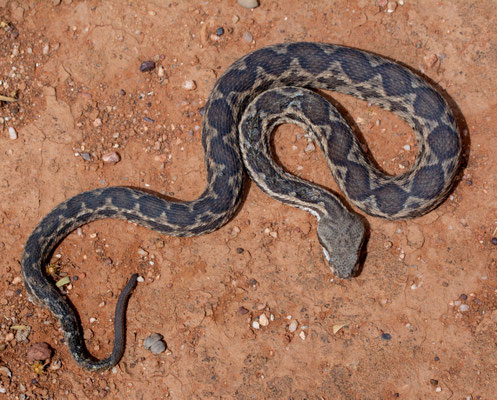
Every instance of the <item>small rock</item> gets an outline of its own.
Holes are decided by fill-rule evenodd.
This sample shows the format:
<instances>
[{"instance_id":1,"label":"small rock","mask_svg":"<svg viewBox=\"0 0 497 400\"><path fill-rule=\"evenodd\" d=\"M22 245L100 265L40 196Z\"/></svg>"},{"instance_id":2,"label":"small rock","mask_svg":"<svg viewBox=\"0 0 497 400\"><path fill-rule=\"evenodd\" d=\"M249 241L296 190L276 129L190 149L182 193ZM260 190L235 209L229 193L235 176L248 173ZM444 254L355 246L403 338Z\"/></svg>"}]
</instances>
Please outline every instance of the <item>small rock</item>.
<instances>
[{"instance_id":1,"label":"small rock","mask_svg":"<svg viewBox=\"0 0 497 400\"><path fill-rule=\"evenodd\" d=\"M388 1L387 8L387 12L389 13L393 13L397 7L397 3L394 1L390 1L389 3Z\"/></svg>"},{"instance_id":2,"label":"small rock","mask_svg":"<svg viewBox=\"0 0 497 400\"><path fill-rule=\"evenodd\" d=\"M289 325L288 330L293 333L294 332L295 332L298 326L298 322L296 320L292 320Z\"/></svg>"},{"instance_id":3,"label":"small rock","mask_svg":"<svg viewBox=\"0 0 497 400\"><path fill-rule=\"evenodd\" d=\"M249 310L242 306L240 306L239 309L239 313L242 315L244 315L248 313L249 311Z\"/></svg>"},{"instance_id":4,"label":"small rock","mask_svg":"<svg viewBox=\"0 0 497 400\"><path fill-rule=\"evenodd\" d=\"M232 17L232 22L235 24L239 22L240 19L239 16L235 15Z\"/></svg>"},{"instance_id":5,"label":"small rock","mask_svg":"<svg viewBox=\"0 0 497 400\"><path fill-rule=\"evenodd\" d=\"M53 0L53 2L52 2L54 6L57 6L61 4L61 0Z\"/></svg>"},{"instance_id":6,"label":"small rock","mask_svg":"<svg viewBox=\"0 0 497 400\"><path fill-rule=\"evenodd\" d=\"M138 254L143 257L147 256L149 253L145 250L141 248L138 249Z\"/></svg>"},{"instance_id":7,"label":"small rock","mask_svg":"<svg viewBox=\"0 0 497 400\"><path fill-rule=\"evenodd\" d=\"M253 37L249 32L245 32L243 35L243 40L248 43L251 43L253 41Z\"/></svg>"},{"instance_id":8,"label":"small rock","mask_svg":"<svg viewBox=\"0 0 497 400\"><path fill-rule=\"evenodd\" d=\"M303 340L307 339L306 338L306 335L304 331L302 331L299 333L299 337Z\"/></svg>"},{"instance_id":9,"label":"small rock","mask_svg":"<svg viewBox=\"0 0 497 400\"><path fill-rule=\"evenodd\" d=\"M93 122L93 126L98 128L99 127L102 125L102 120L100 118L96 118Z\"/></svg>"},{"instance_id":10,"label":"small rock","mask_svg":"<svg viewBox=\"0 0 497 400\"><path fill-rule=\"evenodd\" d=\"M9 134L9 138L12 140L14 140L18 138L17 132L16 131L13 127L9 127L8 130Z\"/></svg>"},{"instance_id":11,"label":"small rock","mask_svg":"<svg viewBox=\"0 0 497 400\"><path fill-rule=\"evenodd\" d=\"M335 334L340 331L343 327L345 327L349 324L345 323L341 323L339 324L334 324L332 330L333 328L333 334Z\"/></svg>"},{"instance_id":12,"label":"small rock","mask_svg":"<svg viewBox=\"0 0 497 400\"><path fill-rule=\"evenodd\" d=\"M91 155L88 153L82 153L80 154L83 159L83 160L87 161L91 161Z\"/></svg>"},{"instance_id":13,"label":"small rock","mask_svg":"<svg viewBox=\"0 0 497 400\"><path fill-rule=\"evenodd\" d=\"M51 363L50 368L52 370L56 370L60 369L62 365L61 360L57 359L58 360L55 360Z\"/></svg>"},{"instance_id":14,"label":"small rock","mask_svg":"<svg viewBox=\"0 0 497 400\"><path fill-rule=\"evenodd\" d=\"M223 27L219 27L216 31L216 35L218 36L222 36L224 33L224 29Z\"/></svg>"},{"instance_id":15,"label":"small rock","mask_svg":"<svg viewBox=\"0 0 497 400\"><path fill-rule=\"evenodd\" d=\"M156 64L154 61L148 60L150 61L145 61L141 63L140 67L140 71L143 72L148 72L154 70L156 66Z\"/></svg>"},{"instance_id":16,"label":"small rock","mask_svg":"<svg viewBox=\"0 0 497 400\"><path fill-rule=\"evenodd\" d=\"M260 326L259 322L254 320L252 323L252 326L253 328L258 330L259 328L260 330Z\"/></svg>"},{"instance_id":17,"label":"small rock","mask_svg":"<svg viewBox=\"0 0 497 400\"><path fill-rule=\"evenodd\" d=\"M186 90L195 90L197 86L196 87L196 82L192 80L187 80L183 82L182 87Z\"/></svg>"},{"instance_id":18,"label":"small rock","mask_svg":"<svg viewBox=\"0 0 497 400\"><path fill-rule=\"evenodd\" d=\"M104 163L114 164L119 162L120 161L120 157L118 153L114 152L110 152L102 156L102 159Z\"/></svg>"},{"instance_id":19,"label":"small rock","mask_svg":"<svg viewBox=\"0 0 497 400\"><path fill-rule=\"evenodd\" d=\"M305 149L305 152L311 152L315 150L315 146L312 142L310 143L309 143Z\"/></svg>"},{"instance_id":20,"label":"small rock","mask_svg":"<svg viewBox=\"0 0 497 400\"><path fill-rule=\"evenodd\" d=\"M23 326L23 329L18 329L16 332L15 336L17 341L19 342L23 342L27 341L29 335L31 330L31 327L29 326Z\"/></svg>"},{"instance_id":21,"label":"small rock","mask_svg":"<svg viewBox=\"0 0 497 400\"><path fill-rule=\"evenodd\" d=\"M264 327L268 326L269 322L269 321L266 315L265 314L261 314L259 317L259 324Z\"/></svg>"},{"instance_id":22,"label":"small rock","mask_svg":"<svg viewBox=\"0 0 497 400\"><path fill-rule=\"evenodd\" d=\"M410 145L408 144L407 144L403 146L403 149L407 151L410 151L411 149Z\"/></svg>"},{"instance_id":23,"label":"small rock","mask_svg":"<svg viewBox=\"0 0 497 400\"><path fill-rule=\"evenodd\" d=\"M46 44L43 49L42 52L45 56L46 55L49 53L50 48L49 44Z\"/></svg>"},{"instance_id":24,"label":"small rock","mask_svg":"<svg viewBox=\"0 0 497 400\"><path fill-rule=\"evenodd\" d=\"M162 341L163 337L162 335L157 333L153 333L146 338L145 339L143 343L144 348L148 350L151 349L152 345L157 342Z\"/></svg>"},{"instance_id":25,"label":"small rock","mask_svg":"<svg viewBox=\"0 0 497 400\"><path fill-rule=\"evenodd\" d=\"M391 334L387 333L383 333L381 336L381 339L384 340L388 341L392 339L392 338Z\"/></svg>"},{"instance_id":26,"label":"small rock","mask_svg":"<svg viewBox=\"0 0 497 400\"><path fill-rule=\"evenodd\" d=\"M258 0L239 0L237 1L239 5L245 8L251 9L255 8L259 6L259 4Z\"/></svg>"},{"instance_id":27,"label":"small rock","mask_svg":"<svg viewBox=\"0 0 497 400\"><path fill-rule=\"evenodd\" d=\"M27 352L27 358L29 362L38 361L43 361L49 359L51 356L53 351L49 344L45 342L38 342L31 345Z\"/></svg>"},{"instance_id":28,"label":"small rock","mask_svg":"<svg viewBox=\"0 0 497 400\"><path fill-rule=\"evenodd\" d=\"M159 354L165 351L167 346L166 347L166 343L164 341L160 340L152 344L151 348L150 346L150 351L154 354Z\"/></svg>"},{"instance_id":29,"label":"small rock","mask_svg":"<svg viewBox=\"0 0 497 400\"><path fill-rule=\"evenodd\" d=\"M434 386L437 386L438 384L438 380L434 379L430 379L430 384Z\"/></svg>"},{"instance_id":30,"label":"small rock","mask_svg":"<svg viewBox=\"0 0 497 400\"><path fill-rule=\"evenodd\" d=\"M462 312L468 311L469 309L469 305L465 304L462 304L459 306L459 310Z\"/></svg>"},{"instance_id":31,"label":"small rock","mask_svg":"<svg viewBox=\"0 0 497 400\"><path fill-rule=\"evenodd\" d=\"M9 378L13 377L12 376L12 372L5 366L1 366L3 367L0 367L0 373L3 375L8 377Z\"/></svg>"},{"instance_id":32,"label":"small rock","mask_svg":"<svg viewBox=\"0 0 497 400\"><path fill-rule=\"evenodd\" d=\"M497 245L497 237L492 237L491 242L493 245Z\"/></svg>"}]
</instances>

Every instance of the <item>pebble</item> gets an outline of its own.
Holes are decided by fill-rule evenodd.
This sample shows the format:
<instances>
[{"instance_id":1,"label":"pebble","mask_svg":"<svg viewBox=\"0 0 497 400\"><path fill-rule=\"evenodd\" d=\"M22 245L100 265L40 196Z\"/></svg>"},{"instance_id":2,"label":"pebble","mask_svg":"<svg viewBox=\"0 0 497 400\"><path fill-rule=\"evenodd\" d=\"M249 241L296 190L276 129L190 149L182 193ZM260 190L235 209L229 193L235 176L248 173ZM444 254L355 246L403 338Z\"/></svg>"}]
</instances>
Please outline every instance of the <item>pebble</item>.
<instances>
[{"instance_id":1,"label":"pebble","mask_svg":"<svg viewBox=\"0 0 497 400\"><path fill-rule=\"evenodd\" d=\"M394 1L390 1L389 3L388 1L387 8L387 12L389 13L393 13L397 7L397 3Z\"/></svg>"},{"instance_id":2,"label":"pebble","mask_svg":"<svg viewBox=\"0 0 497 400\"><path fill-rule=\"evenodd\" d=\"M107 153L101 157L104 163L113 164L118 163L120 160L120 155L116 152L109 152L111 153Z\"/></svg>"},{"instance_id":3,"label":"pebble","mask_svg":"<svg viewBox=\"0 0 497 400\"><path fill-rule=\"evenodd\" d=\"M46 44L43 49L42 51L44 55L47 55L48 54L50 49L49 44Z\"/></svg>"},{"instance_id":4,"label":"pebble","mask_svg":"<svg viewBox=\"0 0 497 400\"><path fill-rule=\"evenodd\" d=\"M182 87L186 90L195 90L197 86L196 87L196 82L192 80L187 80L183 82Z\"/></svg>"},{"instance_id":5,"label":"pebble","mask_svg":"<svg viewBox=\"0 0 497 400\"><path fill-rule=\"evenodd\" d=\"M260 329L260 325L259 322L254 320L252 323L252 327L255 329Z\"/></svg>"},{"instance_id":6,"label":"pebble","mask_svg":"<svg viewBox=\"0 0 497 400\"><path fill-rule=\"evenodd\" d=\"M411 146L408 144L407 144L403 146L403 149L407 151L411 150Z\"/></svg>"},{"instance_id":7,"label":"pebble","mask_svg":"<svg viewBox=\"0 0 497 400\"><path fill-rule=\"evenodd\" d=\"M239 313L242 315L244 315L248 313L249 311L248 309L242 306L240 306L239 309Z\"/></svg>"},{"instance_id":8,"label":"pebble","mask_svg":"<svg viewBox=\"0 0 497 400\"><path fill-rule=\"evenodd\" d=\"M296 320L292 320L289 325L288 330L291 332L295 332L298 326L298 322Z\"/></svg>"},{"instance_id":9,"label":"pebble","mask_svg":"<svg viewBox=\"0 0 497 400\"><path fill-rule=\"evenodd\" d=\"M2 366L1 368L0 366L0 371L6 376L10 378L12 377L12 373L6 366Z\"/></svg>"},{"instance_id":10,"label":"pebble","mask_svg":"<svg viewBox=\"0 0 497 400\"><path fill-rule=\"evenodd\" d=\"M16 285L20 283L22 280L23 279L19 276L18 276L14 277L14 278L11 283L12 285Z\"/></svg>"},{"instance_id":11,"label":"pebble","mask_svg":"<svg viewBox=\"0 0 497 400\"><path fill-rule=\"evenodd\" d=\"M307 339L306 338L306 335L304 331L302 331L299 333L299 337L303 340Z\"/></svg>"},{"instance_id":12,"label":"pebble","mask_svg":"<svg viewBox=\"0 0 497 400\"><path fill-rule=\"evenodd\" d=\"M251 43L253 41L253 37L249 32L245 32L243 35L243 40L246 42Z\"/></svg>"},{"instance_id":13,"label":"pebble","mask_svg":"<svg viewBox=\"0 0 497 400\"><path fill-rule=\"evenodd\" d=\"M159 354L165 351L167 346L165 342L161 340L156 342L150 347L150 351L154 354Z\"/></svg>"},{"instance_id":14,"label":"pebble","mask_svg":"<svg viewBox=\"0 0 497 400\"><path fill-rule=\"evenodd\" d=\"M216 35L218 36L222 36L224 33L224 29L223 27L219 27L216 31Z\"/></svg>"},{"instance_id":15,"label":"pebble","mask_svg":"<svg viewBox=\"0 0 497 400\"><path fill-rule=\"evenodd\" d=\"M388 333L384 333L381 335L381 339L383 340L387 340L387 341L392 339L392 336Z\"/></svg>"},{"instance_id":16,"label":"pebble","mask_svg":"<svg viewBox=\"0 0 497 400\"><path fill-rule=\"evenodd\" d=\"M269 321L266 315L265 314L261 314L259 317L259 324L264 327L269 325Z\"/></svg>"},{"instance_id":17,"label":"pebble","mask_svg":"<svg viewBox=\"0 0 497 400\"><path fill-rule=\"evenodd\" d=\"M305 149L305 152L311 152L315 150L315 146L312 142L310 143L309 143Z\"/></svg>"},{"instance_id":18,"label":"pebble","mask_svg":"<svg viewBox=\"0 0 497 400\"><path fill-rule=\"evenodd\" d=\"M493 245L497 245L497 237L492 237L491 242Z\"/></svg>"},{"instance_id":19,"label":"pebble","mask_svg":"<svg viewBox=\"0 0 497 400\"><path fill-rule=\"evenodd\" d=\"M150 61L145 61L141 63L140 67L140 71L143 72L147 72L151 71L155 69L156 65L154 61L148 60Z\"/></svg>"},{"instance_id":20,"label":"pebble","mask_svg":"<svg viewBox=\"0 0 497 400\"><path fill-rule=\"evenodd\" d=\"M154 354L159 354L165 351L167 346L166 347L166 343L163 341L163 337L162 335L157 333L153 333L146 338L145 339L143 343L144 348L151 351Z\"/></svg>"},{"instance_id":21,"label":"pebble","mask_svg":"<svg viewBox=\"0 0 497 400\"><path fill-rule=\"evenodd\" d=\"M87 161L91 161L91 157L89 153L80 153L80 154L83 159L83 160Z\"/></svg>"},{"instance_id":22,"label":"pebble","mask_svg":"<svg viewBox=\"0 0 497 400\"><path fill-rule=\"evenodd\" d=\"M462 304L459 306L459 310L462 312L468 311L469 309L469 305L465 304Z\"/></svg>"},{"instance_id":23,"label":"pebble","mask_svg":"<svg viewBox=\"0 0 497 400\"><path fill-rule=\"evenodd\" d=\"M93 126L98 128L99 127L102 125L102 120L100 118L96 118L93 122Z\"/></svg>"},{"instance_id":24,"label":"pebble","mask_svg":"<svg viewBox=\"0 0 497 400\"><path fill-rule=\"evenodd\" d=\"M18 138L17 132L16 131L13 127L9 127L8 129L9 137L11 140L14 140Z\"/></svg>"},{"instance_id":25,"label":"pebble","mask_svg":"<svg viewBox=\"0 0 497 400\"><path fill-rule=\"evenodd\" d=\"M29 335L31 330L31 327L29 326L23 326L24 329L18 329L16 332L15 336L17 341L19 342L23 342L27 341Z\"/></svg>"},{"instance_id":26,"label":"pebble","mask_svg":"<svg viewBox=\"0 0 497 400\"><path fill-rule=\"evenodd\" d=\"M31 345L27 352L27 358L29 362L46 360L50 358L52 354L52 349L48 343L44 342L38 342Z\"/></svg>"},{"instance_id":27,"label":"pebble","mask_svg":"<svg viewBox=\"0 0 497 400\"><path fill-rule=\"evenodd\" d=\"M258 0L239 0L237 1L239 5L245 8L251 9L255 8L259 6L259 4Z\"/></svg>"}]
</instances>

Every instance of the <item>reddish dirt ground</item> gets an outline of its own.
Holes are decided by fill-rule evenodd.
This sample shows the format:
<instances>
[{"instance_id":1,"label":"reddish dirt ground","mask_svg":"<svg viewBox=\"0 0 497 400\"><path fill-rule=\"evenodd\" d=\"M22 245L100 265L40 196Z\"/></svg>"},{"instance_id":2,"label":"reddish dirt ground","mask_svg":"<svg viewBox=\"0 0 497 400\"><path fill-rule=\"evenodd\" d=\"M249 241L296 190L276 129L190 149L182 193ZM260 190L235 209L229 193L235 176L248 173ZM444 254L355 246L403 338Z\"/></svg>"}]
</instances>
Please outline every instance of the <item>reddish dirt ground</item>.
<instances>
[{"instance_id":1,"label":"reddish dirt ground","mask_svg":"<svg viewBox=\"0 0 497 400\"><path fill-rule=\"evenodd\" d=\"M17 399L397 399L496 399L497 387L497 294L496 245L491 243L497 228L496 171L497 15L492 1L399 1L393 12L373 0L330 1L264 0L253 10L243 8L234 1L55 1L39 2L0 0L0 95L18 97L18 103L2 103L0 110L0 398ZM250 183L245 202L234 219L214 233L196 238L170 238L122 221L105 220L89 224L63 241L53 256L58 277L71 277L68 295L81 316L89 349L98 357L106 357L112 346L112 319L117 295L133 271L145 278L131 298L128 310L127 347L122 361L111 372L86 373L70 358L55 317L28 301L20 276L20 259L26 239L40 219L58 203L82 191L112 185L141 187L182 199L194 199L204 190L205 174L200 131L201 109L217 77L235 60L250 51L272 43L300 40L338 43L368 50L400 61L421 72L446 91L465 136L466 165L450 198L428 216L396 223L369 217L370 233L365 264L359 277L345 281L334 279L321 253L312 216L274 201ZM349 97L332 95L350 114L379 164L390 173L401 173L415 158L416 146L411 130L394 116ZM330 188L336 188L320 151L310 151L302 130L285 125L276 133L275 148L285 168ZM36 372L26 353L35 342L48 342L55 352L44 370ZM163 335L169 349L157 356L143 348L143 340L154 331ZM158 68L145 74L138 69L144 60L155 60ZM103 156L115 150L122 159L116 164L103 163ZM251 324L264 314L270 322L256 330ZM197 82L194 91L182 87L188 79ZM9 138L9 128L15 128L17 139ZM214 35L219 27L225 28L223 36Z\"/></svg>"}]
</instances>

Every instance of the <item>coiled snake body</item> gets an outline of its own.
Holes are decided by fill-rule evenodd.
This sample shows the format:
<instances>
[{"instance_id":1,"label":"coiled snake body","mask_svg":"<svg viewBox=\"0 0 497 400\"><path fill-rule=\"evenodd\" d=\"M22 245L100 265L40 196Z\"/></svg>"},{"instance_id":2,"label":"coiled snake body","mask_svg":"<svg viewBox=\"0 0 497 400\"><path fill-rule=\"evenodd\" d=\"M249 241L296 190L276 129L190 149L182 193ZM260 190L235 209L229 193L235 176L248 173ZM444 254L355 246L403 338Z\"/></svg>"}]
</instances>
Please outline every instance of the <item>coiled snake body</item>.
<instances>
[{"instance_id":1,"label":"coiled snake body","mask_svg":"<svg viewBox=\"0 0 497 400\"><path fill-rule=\"evenodd\" d=\"M354 274L364 235L364 227L358 216L348 211L334 195L288 174L271 160L268 144L269 136L274 127L283 122L294 122L306 127L314 136L325 153L334 176L345 195L360 209L370 214L390 219L408 218L420 215L434 208L444 199L452 184L459 164L461 141L454 118L446 102L430 84L399 64L366 52L337 45L302 42L269 46L252 52L232 64L215 84L205 107L202 136L207 172L207 188L197 200L186 202L168 201L148 193L125 187L111 187L93 190L79 194L58 205L39 223L27 241L21 263L21 272L27 292L32 300L49 309L59 320L71 355L81 367L91 370L102 370L114 366L123 355L124 337L125 303L136 281L135 274L121 295L116 308L114 349L108 358L99 360L90 355L84 344L82 328L73 308L44 274L44 268L58 243L73 230L86 223L103 218L118 218L133 222L168 235L189 236L211 232L224 224L232 217L241 200L244 164L255 182L270 195L290 204L308 210L318 218L318 236L332 269L339 277L348 278ZM412 168L402 175L391 177L373 167L343 119L332 106L313 93L299 88L328 89L355 96L398 115L412 127L418 140L418 156ZM243 133L238 137L239 124Z\"/></svg>"}]
</instances>

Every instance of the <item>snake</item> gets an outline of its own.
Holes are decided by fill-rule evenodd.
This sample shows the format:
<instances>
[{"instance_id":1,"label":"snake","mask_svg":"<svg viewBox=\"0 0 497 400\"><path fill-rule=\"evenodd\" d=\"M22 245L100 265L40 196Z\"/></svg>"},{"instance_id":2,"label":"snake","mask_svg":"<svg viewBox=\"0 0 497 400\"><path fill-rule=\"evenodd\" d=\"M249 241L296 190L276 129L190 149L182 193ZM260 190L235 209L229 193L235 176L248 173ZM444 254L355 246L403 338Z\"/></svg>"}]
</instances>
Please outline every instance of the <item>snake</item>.
<instances>
[{"instance_id":1,"label":"snake","mask_svg":"<svg viewBox=\"0 0 497 400\"><path fill-rule=\"evenodd\" d=\"M317 218L317 235L331 269L340 278L355 277L366 230L360 217L331 192L291 175L274 162L269 143L272 131L280 124L290 122L304 127L319 144L342 192L353 205L370 215L390 219L412 218L424 214L439 205L447 196L454 184L461 157L461 137L453 112L445 99L430 83L407 67L379 55L346 46L311 42L296 42L270 45L256 50L235 61L217 80L205 104L201 138L207 175L206 188L197 199L190 201L170 199L134 188L117 186L93 189L76 195L60 203L38 223L27 240L21 260L21 274L29 299L49 310L59 321L69 352L78 365L89 371L106 370L116 365L123 355L125 343L124 327L126 304L138 278L134 274L119 297L114 316L115 333L113 350L106 359L97 359L87 350L83 337L83 329L76 310L45 272L55 248L70 232L89 222L105 218L115 218L138 224L163 234L175 236L193 236L209 233L221 227L231 219L241 203L246 170L261 189L276 199L308 211ZM334 91L355 97L393 113L406 121L415 134L418 145L417 158L407 172L396 176L389 176L374 166L344 119L333 106L315 92L320 89Z\"/></svg>"}]
</instances>

